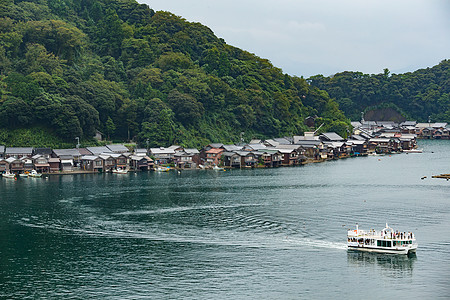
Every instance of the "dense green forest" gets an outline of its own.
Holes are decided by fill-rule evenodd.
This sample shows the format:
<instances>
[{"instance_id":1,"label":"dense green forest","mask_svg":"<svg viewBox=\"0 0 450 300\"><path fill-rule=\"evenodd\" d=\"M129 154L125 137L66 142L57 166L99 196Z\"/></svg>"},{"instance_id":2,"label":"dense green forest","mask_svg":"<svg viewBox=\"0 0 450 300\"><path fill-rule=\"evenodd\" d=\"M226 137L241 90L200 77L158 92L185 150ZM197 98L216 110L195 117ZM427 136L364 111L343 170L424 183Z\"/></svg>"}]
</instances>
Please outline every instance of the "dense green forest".
<instances>
[{"instance_id":1,"label":"dense green forest","mask_svg":"<svg viewBox=\"0 0 450 300\"><path fill-rule=\"evenodd\" d=\"M350 122L327 93L309 85L305 79L286 75L267 60L227 44L208 28L198 23L192 23L168 12L156 12L147 6L132 0L0 0L0 145L59 146L65 142L73 145L75 137L80 137L84 144L92 142L92 137L98 130L112 141L136 141L142 145L165 146L175 143L187 146L198 146L213 142L237 142L242 131L245 138L270 137L299 134L309 129L303 124L307 116L317 116L323 130L332 130L345 135Z\"/></svg>"},{"instance_id":2,"label":"dense green forest","mask_svg":"<svg viewBox=\"0 0 450 300\"><path fill-rule=\"evenodd\" d=\"M385 69L383 74L371 75L355 72L342 72L329 77L319 75L309 78L308 82L313 86L327 91L329 95L339 103L339 107L353 120L360 120L360 113L383 108L392 108L402 114L405 118L425 122L430 117L435 122L450 122L450 60L443 60L441 63L431 68L416 70L418 71L402 74L390 74L389 70Z\"/></svg>"}]
</instances>

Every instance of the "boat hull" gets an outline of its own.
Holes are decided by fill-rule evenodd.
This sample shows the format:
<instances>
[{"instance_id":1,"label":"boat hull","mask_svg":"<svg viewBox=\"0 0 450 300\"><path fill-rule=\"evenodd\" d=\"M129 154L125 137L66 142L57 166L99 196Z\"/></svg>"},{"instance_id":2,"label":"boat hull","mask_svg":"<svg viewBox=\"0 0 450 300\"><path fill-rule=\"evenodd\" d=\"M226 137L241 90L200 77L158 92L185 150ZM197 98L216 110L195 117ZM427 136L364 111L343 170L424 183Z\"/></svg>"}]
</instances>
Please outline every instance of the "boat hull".
<instances>
[{"instance_id":1,"label":"boat hull","mask_svg":"<svg viewBox=\"0 0 450 300\"><path fill-rule=\"evenodd\" d=\"M405 255L413 253L415 253L417 248L384 248L364 247L352 246L348 246L348 250L354 251L369 252L374 253L395 254L400 254Z\"/></svg>"},{"instance_id":2,"label":"boat hull","mask_svg":"<svg viewBox=\"0 0 450 300\"><path fill-rule=\"evenodd\" d=\"M422 153L423 151L419 149L413 149L409 150L403 150L404 153Z\"/></svg>"}]
</instances>

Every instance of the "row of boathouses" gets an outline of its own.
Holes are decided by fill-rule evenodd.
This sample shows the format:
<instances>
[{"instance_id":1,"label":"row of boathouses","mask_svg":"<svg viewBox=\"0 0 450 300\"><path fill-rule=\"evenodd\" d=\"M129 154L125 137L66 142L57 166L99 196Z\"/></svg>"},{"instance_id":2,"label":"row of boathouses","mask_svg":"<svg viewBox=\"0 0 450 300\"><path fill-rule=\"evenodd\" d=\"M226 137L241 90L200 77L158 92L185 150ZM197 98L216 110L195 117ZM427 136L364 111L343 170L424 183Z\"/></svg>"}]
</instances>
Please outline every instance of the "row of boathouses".
<instances>
[{"instance_id":1,"label":"row of boathouses","mask_svg":"<svg viewBox=\"0 0 450 300\"><path fill-rule=\"evenodd\" d=\"M409 134L414 134L420 139L443 139L447 140L450 139L450 128L448 123L440 122L436 122L420 123L416 121L406 121L399 123L392 121L365 121L363 118L361 121L351 122L352 127L356 130L362 130L370 133L375 135L379 132L391 132Z\"/></svg>"},{"instance_id":2,"label":"row of boathouses","mask_svg":"<svg viewBox=\"0 0 450 300\"><path fill-rule=\"evenodd\" d=\"M168 147L146 148L132 148L119 144L115 144L98 147L93 147L66 149L58 149L23 147L10 147L0 146L0 172L10 172L18 174L35 170L41 173L103 172L108 172L118 169L125 169L131 171L146 171L168 165L182 169L210 168L216 166L222 166L231 168L297 166L306 163L357 156L362 156L374 153L396 153L415 148L417 135L413 133L405 133L379 130L375 133L361 128L356 128L355 133L346 139L333 132L316 135L312 132L306 133L302 136L285 137L263 140L253 140L248 143L233 144L211 143L200 149L187 148L176 145Z\"/></svg>"}]
</instances>

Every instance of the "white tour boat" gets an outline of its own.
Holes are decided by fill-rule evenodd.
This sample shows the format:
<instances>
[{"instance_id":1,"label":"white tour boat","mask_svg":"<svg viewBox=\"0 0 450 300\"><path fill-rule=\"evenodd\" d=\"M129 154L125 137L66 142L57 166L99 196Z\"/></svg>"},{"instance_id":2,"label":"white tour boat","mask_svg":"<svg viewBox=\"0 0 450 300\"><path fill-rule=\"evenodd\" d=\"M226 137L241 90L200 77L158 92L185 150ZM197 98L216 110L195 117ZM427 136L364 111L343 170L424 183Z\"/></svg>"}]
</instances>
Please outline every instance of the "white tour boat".
<instances>
[{"instance_id":1,"label":"white tour boat","mask_svg":"<svg viewBox=\"0 0 450 300\"><path fill-rule=\"evenodd\" d=\"M349 251L350 250L394 254L406 254L415 253L418 246L414 234L411 232L401 232L395 231L386 224L386 227L380 231L376 231L373 229L368 231L359 229L357 224L356 226L356 230L348 230L348 239L347 243Z\"/></svg>"}]
</instances>

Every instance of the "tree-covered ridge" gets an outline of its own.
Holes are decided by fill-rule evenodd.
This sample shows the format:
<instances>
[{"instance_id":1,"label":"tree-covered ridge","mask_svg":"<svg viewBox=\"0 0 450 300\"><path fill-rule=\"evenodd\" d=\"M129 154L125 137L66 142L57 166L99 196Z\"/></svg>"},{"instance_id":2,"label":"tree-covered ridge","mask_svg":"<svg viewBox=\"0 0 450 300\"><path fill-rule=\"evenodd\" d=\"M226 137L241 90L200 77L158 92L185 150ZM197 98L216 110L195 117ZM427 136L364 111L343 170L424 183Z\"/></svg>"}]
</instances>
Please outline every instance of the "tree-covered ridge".
<instances>
[{"instance_id":1,"label":"tree-covered ridge","mask_svg":"<svg viewBox=\"0 0 450 300\"><path fill-rule=\"evenodd\" d=\"M391 107L402 113L405 117L424 122L428 120L429 115L433 121L450 122L450 60L444 60L439 64L433 67L403 74L391 74L386 68L384 74L371 75L355 72L342 72L329 77L319 75L309 78L310 85L327 91L331 97L336 99L340 108L352 119L360 119L360 112L382 107Z\"/></svg>"},{"instance_id":2,"label":"tree-covered ridge","mask_svg":"<svg viewBox=\"0 0 450 300\"><path fill-rule=\"evenodd\" d=\"M188 146L196 146L212 142L236 142L241 132L245 132L247 138L280 136L305 132L304 118L308 116L318 116L324 124L322 130L334 130L344 135L349 122L328 94L310 85L302 78L288 76L265 59L226 44L223 40L216 37L210 29L198 23L192 23L168 12L155 12L147 6L131 0L29 0L3 0L0 5L0 128L7 131L22 128L45 127L65 141L72 141L76 135L88 140L98 130L113 139L122 140L133 138L142 143L148 140L151 146L178 143Z\"/></svg>"}]
</instances>

